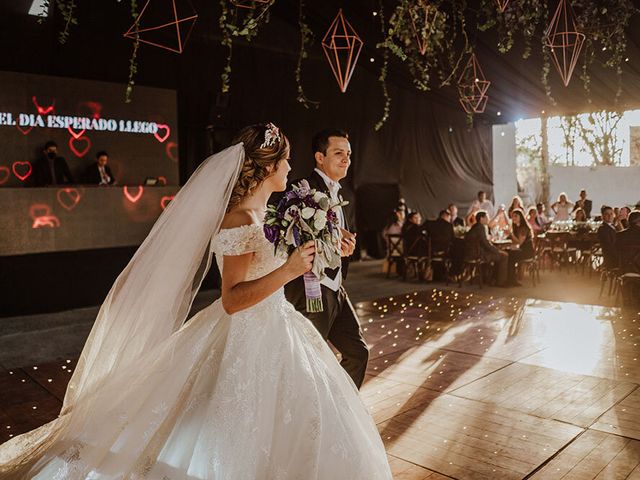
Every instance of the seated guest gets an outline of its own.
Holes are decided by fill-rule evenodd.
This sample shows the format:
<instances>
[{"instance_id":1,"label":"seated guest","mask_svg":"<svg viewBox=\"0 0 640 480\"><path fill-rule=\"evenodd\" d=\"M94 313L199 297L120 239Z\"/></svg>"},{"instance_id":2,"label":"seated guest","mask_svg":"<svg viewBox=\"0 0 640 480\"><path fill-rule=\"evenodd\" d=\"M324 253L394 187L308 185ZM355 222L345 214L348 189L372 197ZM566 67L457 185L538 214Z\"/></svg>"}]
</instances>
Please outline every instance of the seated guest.
<instances>
[{"instance_id":1,"label":"seated guest","mask_svg":"<svg viewBox=\"0 0 640 480\"><path fill-rule=\"evenodd\" d=\"M536 206L537 214L537 218L540 225L546 230L547 226L551 223L547 215L546 216L545 205L542 203L537 203Z\"/></svg>"},{"instance_id":2,"label":"seated guest","mask_svg":"<svg viewBox=\"0 0 640 480\"><path fill-rule=\"evenodd\" d=\"M579 207L573 211L573 218L575 222L579 223L583 223L587 221L587 217L585 211L581 208Z\"/></svg>"},{"instance_id":3,"label":"seated guest","mask_svg":"<svg viewBox=\"0 0 640 480\"><path fill-rule=\"evenodd\" d=\"M584 189L580 191L579 198L574 205L573 209L574 211L580 208L584 211L586 218L591 218L592 205L592 201L587 198L587 193Z\"/></svg>"},{"instance_id":4,"label":"seated guest","mask_svg":"<svg viewBox=\"0 0 640 480\"><path fill-rule=\"evenodd\" d=\"M536 235L544 231L544 224L540 220L538 216L538 211L536 207L533 206L528 209L527 221L531 227L534 234Z\"/></svg>"},{"instance_id":5,"label":"seated guest","mask_svg":"<svg viewBox=\"0 0 640 480\"><path fill-rule=\"evenodd\" d=\"M97 185L111 185L115 183L115 179L108 164L108 153L105 151L99 151L96 155L96 161L87 168L83 177L85 183Z\"/></svg>"},{"instance_id":6,"label":"seated guest","mask_svg":"<svg viewBox=\"0 0 640 480\"><path fill-rule=\"evenodd\" d=\"M405 215L404 210L397 207L394 211L389 221L382 231L383 236L388 246L388 235L400 235L402 232L402 227L404 223Z\"/></svg>"},{"instance_id":7,"label":"seated guest","mask_svg":"<svg viewBox=\"0 0 640 480\"><path fill-rule=\"evenodd\" d=\"M489 231L497 237L504 238L509 237L510 228L509 219L507 216L505 209L505 205L501 204L499 207L497 212L493 218L489 222Z\"/></svg>"},{"instance_id":8,"label":"seated guest","mask_svg":"<svg viewBox=\"0 0 640 480\"><path fill-rule=\"evenodd\" d=\"M512 229L511 238L513 245L519 247L509 251L509 284L516 286L520 286L517 280L516 271L518 263L524 260L532 258L535 254L533 243L533 232L530 224L526 221L524 213L521 209L515 209L512 213L511 217L512 221Z\"/></svg>"},{"instance_id":9,"label":"seated guest","mask_svg":"<svg viewBox=\"0 0 640 480\"><path fill-rule=\"evenodd\" d=\"M640 249L640 211L633 211L629 214L628 221L628 228L616 234L615 247L620 263L619 263L622 273L640 273L640 253L638 249Z\"/></svg>"},{"instance_id":10,"label":"seated guest","mask_svg":"<svg viewBox=\"0 0 640 480\"><path fill-rule=\"evenodd\" d=\"M561 193L558 197L557 201L551 205L551 208L555 214L554 221L566 221L570 220L570 213L572 209L573 204L567 200L567 197L565 193Z\"/></svg>"},{"instance_id":11,"label":"seated guest","mask_svg":"<svg viewBox=\"0 0 640 480\"><path fill-rule=\"evenodd\" d=\"M628 218L630 213L630 209L625 206L620 208L616 216L614 224L617 231L621 231L629 227Z\"/></svg>"},{"instance_id":12,"label":"seated guest","mask_svg":"<svg viewBox=\"0 0 640 480\"><path fill-rule=\"evenodd\" d=\"M454 227L459 226L464 226L465 223L463 218L458 217L458 209L456 205L452 203L448 205L447 210L449 211L450 215L451 222Z\"/></svg>"},{"instance_id":13,"label":"seated guest","mask_svg":"<svg viewBox=\"0 0 640 480\"><path fill-rule=\"evenodd\" d=\"M428 256L428 245L423 232L422 221L420 213L415 211L408 214L405 222L402 228L402 234L405 254L409 256Z\"/></svg>"},{"instance_id":14,"label":"seated guest","mask_svg":"<svg viewBox=\"0 0 640 480\"><path fill-rule=\"evenodd\" d=\"M451 221L451 215L449 210L443 210L439 212L438 220L426 222L425 226L431 240L431 249L433 254L449 251L449 247L454 237L454 229Z\"/></svg>"},{"instance_id":15,"label":"seated guest","mask_svg":"<svg viewBox=\"0 0 640 480\"><path fill-rule=\"evenodd\" d=\"M519 209L523 211L524 213L524 206L521 198L517 195L515 195L512 199L510 206L508 210L508 217L511 218L512 213L515 209Z\"/></svg>"},{"instance_id":16,"label":"seated guest","mask_svg":"<svg viewBox=\"0 0 640 480\"><path fill-rule=\"evenodd\" d=\"M470 206L467 215L467 219L473 212L474 216L479 210L484 210L489 217L493 217L494 213L494 207L492 202L487 199L486 192L482 191L479 191L476 199L472 202Z\"/></svg>"},{"instance_id":17,"label":"seated guest","mask_svg":"<svg viewBox=\"0 0 640 480\"><path fill-rule=\"evenodd\" d=\"M476 222L465 235L464 243L465 259L481 259L488 263L493 262L495 267L492 273L494 282L499 286L506 286L507 279L508 259L508 254L500 250L490 243L488 239L487 226L489 222L487 212L481 210L476 213Z\"/></svg>"},{"instance_id":18,"label":"seated guest","mask_svg":"<svg viewBox=\"0 0 640 480\"><path fill-rule=\"evenodd\" d=\"M472 206L470 211L465 219L465 224L469 227L470 227L476 223L476 214L480 211L479 207L477 205L473 206Z\"/></svg>"},{"instance_id":19,"label":"seated guest","mask_svg":"<svg viewBox=\"0 0 640 480\"><path fill-rule=\"evenodd\" d=\"M616 229L613 223L614 221L614 211L610 206L604 205L601 208L602 224L598 229L597 234L602 251L604 264L605 268L615 268L618 264L617 254L615 249Z\"/></svg>"},{"instance_id":20,"label":"seated guest","mask_svg":"<svg viewBox=\"0 0 640 480\"><path fill-rule=\"evenodd\" d=\"M34 163L33 174L33 182L36 187L41 187L65 184L70 184L74 183L74 179L67 164L66 160L57 154L57 144L53 141L47 141L44 147L42 156Z\"/></svg>"}]
</instances>

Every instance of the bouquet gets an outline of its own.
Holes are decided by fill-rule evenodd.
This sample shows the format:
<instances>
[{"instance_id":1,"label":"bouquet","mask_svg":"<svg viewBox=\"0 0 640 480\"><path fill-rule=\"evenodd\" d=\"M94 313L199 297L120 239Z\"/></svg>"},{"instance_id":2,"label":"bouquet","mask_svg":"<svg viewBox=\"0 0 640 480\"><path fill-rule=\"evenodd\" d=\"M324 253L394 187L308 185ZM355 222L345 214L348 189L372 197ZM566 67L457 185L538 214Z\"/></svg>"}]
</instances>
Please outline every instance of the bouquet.
<instances>
[{"instance_id":1,"label":"bouquet","mask_svg":"<svg viewBox=\"0 0 640 480\"><path fill-rule=\"evenodd\" d=\"M325 276L325 268L338 268L341 263L341 236L337 208L349 204L343 201L332 203L328 195L311 188L306 180L302 180L298 185L294 185L291 191L287 192L277 205L268 205L264 225L264 233L268 241L274 244L275 252L281 251L289 255L298 247L309 241L315 241L316 251L311 271L304 274L304 280L306 300L306 310L311 313L323 311L320 282Z\"/></svg>"}]
</instances>

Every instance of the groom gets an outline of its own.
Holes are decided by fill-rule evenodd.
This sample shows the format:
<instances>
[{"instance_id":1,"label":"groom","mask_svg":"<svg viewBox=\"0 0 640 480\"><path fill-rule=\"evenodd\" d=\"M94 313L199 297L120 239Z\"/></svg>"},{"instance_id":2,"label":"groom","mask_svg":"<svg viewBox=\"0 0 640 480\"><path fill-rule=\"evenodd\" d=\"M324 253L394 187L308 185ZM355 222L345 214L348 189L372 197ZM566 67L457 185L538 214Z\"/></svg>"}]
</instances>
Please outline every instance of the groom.
<instances>
[{"instance_id":1,"label":"groom","mask_svg":"<svg viewBox=\"0 0 640 480\"><path fill-rule=\"evenodd\" d=\"M352 255L355 248L355 234L350 232L344 213L341 208L338 213L342 235L342 266L336 269L325 269L326 276L321 282L323 312L313 313L306 313L306 301L303 278L299 277L285 286L286 298L304 315L311 320L324 339L329 341L341 353L342 359L341 364L359 389L363 382L369 356L368 348L363 338L357 315L343 286L343 281L346 277L349 263L348 257ZM316 167L306 179L311 188L327 193L335 204L341 199L339 181L346 177L350 163L351 149L347 133L338 129L326 129L313 136L312 146Z\"/></svg>"}]
</instances>

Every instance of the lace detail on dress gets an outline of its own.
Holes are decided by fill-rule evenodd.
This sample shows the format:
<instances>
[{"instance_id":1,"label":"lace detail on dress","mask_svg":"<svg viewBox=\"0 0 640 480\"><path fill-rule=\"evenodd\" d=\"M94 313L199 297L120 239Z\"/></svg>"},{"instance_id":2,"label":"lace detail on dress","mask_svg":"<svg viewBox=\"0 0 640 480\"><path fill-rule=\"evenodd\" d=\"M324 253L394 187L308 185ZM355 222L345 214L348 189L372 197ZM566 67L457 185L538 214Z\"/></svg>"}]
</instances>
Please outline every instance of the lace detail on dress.
<instances>
[{"instance_id":1,"label":"lace detail on dress","mask_svg":"<svg viewBox=\"0 0 640 480\"><path fill-rule=\"evenodd\" d=\"M213 237L212 242L212 246L220 272L223 272L223 257L240 255L248 253L253 253L252 261L247 276L247 280L251 280L262 277L282 265L287 259L280 253L276 253L273 246L265 237L263 231L263 226L258 224L252 224L233 228L220 230L218 234Z\"/></svg>"}]
</instances>

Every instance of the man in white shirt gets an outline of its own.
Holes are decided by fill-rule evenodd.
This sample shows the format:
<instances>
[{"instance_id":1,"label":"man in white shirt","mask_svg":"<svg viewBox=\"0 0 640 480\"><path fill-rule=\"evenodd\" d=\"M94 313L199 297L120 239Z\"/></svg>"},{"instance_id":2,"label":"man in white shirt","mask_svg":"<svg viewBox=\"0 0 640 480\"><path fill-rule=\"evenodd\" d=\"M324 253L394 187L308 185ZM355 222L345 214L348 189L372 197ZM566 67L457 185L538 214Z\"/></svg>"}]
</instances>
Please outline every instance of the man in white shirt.
<instances>
[{"instance_id":1,"label":"man in white shirt","mask_svg":"<svg viewBox=\"0 0 640 480\"><path fill-rule=\"evenodd\" d=\"M115 183L115 179L109 166L107 165L109 157L107 151L99 151L96 155L96 162L89 166L86 171L84 177L84 182L88 184L101 185L99 186L107 185L111 185Z\"/></svg>"},{"instance_id":2,"label":"man in white shirt","mask_svg":"<svg viewBox=\"0 0 640 480\"><path fill-rule=\"evenodd\" d=\"M368 348L364 340L357 315L343 286L343 281L346 276L350 257L354 252L356 243L355 234L350 232L347 219L341 208L338 212L342 234L342 265L338 269L325 269L326 276L321 282L323 312L313 313L306 312L306 300L302 276L285 286L286 297L299 311L312 321L325 340L329 341L341 353L342 359L341 364L351 377L358 388L362 385L366 370L369 354ZM346 177L351 161L351 149L347 133L338 129L326 129L316 134L311 142L317 168L306 178L311 188L327 193L334 202L341 201L339 181Z\"/></svg>"},{"instance_id":3,"label":"man in white shirt","mask_svg":"<svg viewBox=\"0 0 640 480\"><path fill-rule=\"evenodd\" d=\"M486 211L489 218L493 218L494 214L494 206L491 201L487 199L486 192L482 191L479 191L476 199L474 199L468 211L467 215L468 217L471 213L475 213L481 210Z\"/></svg>"}]
</instances>

